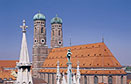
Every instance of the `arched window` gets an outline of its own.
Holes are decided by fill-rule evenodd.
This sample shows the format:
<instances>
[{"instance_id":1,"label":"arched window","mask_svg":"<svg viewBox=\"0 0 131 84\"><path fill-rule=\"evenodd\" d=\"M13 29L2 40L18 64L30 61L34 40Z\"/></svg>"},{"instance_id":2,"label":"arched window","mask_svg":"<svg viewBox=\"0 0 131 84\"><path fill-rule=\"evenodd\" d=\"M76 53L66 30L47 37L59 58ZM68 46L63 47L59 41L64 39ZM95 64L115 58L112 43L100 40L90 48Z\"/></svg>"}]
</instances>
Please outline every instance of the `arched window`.
<instances>
[{"instance_id":1,"label":"arched window","mask_svg":"<svg viewBox=\"0 0 131 84\"><path fill-rule=\"evenodd\" d=\"M35 26L35 31L36 33L37 29Z\"/></svg>"},{"instance_id":2,"label":"arched window","mask_svg":"<svg viewBox=\"0 0 131 84\"><path fill-rule=\"evenodd\" d=\"M98 77L96 75L94 78L94 84L98 84Z\"/></svg>"},{"instance_id":3,"label":"arched window","mask_svg":"<svg viewBox=\"0 0 131 84\"><path fill-rule=\"evenodd\" d=\"M121 84L123 84L123 76L121 76Z\"/></svg>"},{"instance_id":4,"label":"arched window","mask_svg":"<svg viewBox=\"0 0 131 84\"><path fill-rule=\"evenodd\" d=\"M108 84L112 84L112 76L109 76L108 79Z\"/></svg>"},{"instance_id":5,"label":"arched window","mask_svg":"<svg viewBox=\"0 0 131 84\"><path fill-rule=\"evenodd\" d=\"M52 33L54 37L54 30L52 30Z\"/></svg>"},{"instance_id":6,"label":"arched window","mask_svg":"<svg viewBox=\"0 0 131 84\"><path fill-rule=\"evenodd\" d=\"M43 26L41 29L41 33L43 33Z\"/></svg>"},{"instance_id":7,"label":"arched window","mask_svg":"<svg viewBox=\"0 0 131 84\"><path fill-rule=\"evenodd\" d=\"M59 29L58 34L60 37L60 31Z\"/></svg>"},{"instance_id":8,"label":"arched window","mask_svg":"<svg viewBox=\"0 0 131 84\"><path fill-rule=\"evenodd\" d=\"M85 74L84 79L84 84L87 84L87 78Z\"/></svg>"}]
</instances>

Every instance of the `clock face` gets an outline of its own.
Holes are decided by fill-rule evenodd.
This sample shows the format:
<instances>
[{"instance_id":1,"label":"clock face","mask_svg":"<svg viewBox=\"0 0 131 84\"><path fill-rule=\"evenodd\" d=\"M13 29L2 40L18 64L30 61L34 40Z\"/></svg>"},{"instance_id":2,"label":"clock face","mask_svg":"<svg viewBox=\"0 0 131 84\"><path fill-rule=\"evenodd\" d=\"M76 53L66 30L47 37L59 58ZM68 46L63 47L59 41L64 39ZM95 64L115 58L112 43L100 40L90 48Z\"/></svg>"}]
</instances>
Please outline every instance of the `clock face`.
<instances>
[{"instance_id":1,"label":"clock face","mask_svg":"<svg viewBox=\"0 0 131 84\"><path fill-rule=\"evenodd\" d=\"M61 45L62 45L62 41L59 41L58 44Z\"/></svg>"},{"instance_id":2,"label":"clock face","mask_svg":"<svg viewBox=\"0 0 131 84\"><path fill-rule=\"evenodd\" d=\"M41 43L45 43L45 40L43 39L42 38Z\"/></svg>"},{"instance_id":3,"label":"clock face","mask_svg":"<svg viewBox=\"0 0 131 84\"><path fill-rule=\"evenodd\" d=\"M34 41L34 43L37 43L38 42L36 38Z\"/></svg>"}]
</instances>

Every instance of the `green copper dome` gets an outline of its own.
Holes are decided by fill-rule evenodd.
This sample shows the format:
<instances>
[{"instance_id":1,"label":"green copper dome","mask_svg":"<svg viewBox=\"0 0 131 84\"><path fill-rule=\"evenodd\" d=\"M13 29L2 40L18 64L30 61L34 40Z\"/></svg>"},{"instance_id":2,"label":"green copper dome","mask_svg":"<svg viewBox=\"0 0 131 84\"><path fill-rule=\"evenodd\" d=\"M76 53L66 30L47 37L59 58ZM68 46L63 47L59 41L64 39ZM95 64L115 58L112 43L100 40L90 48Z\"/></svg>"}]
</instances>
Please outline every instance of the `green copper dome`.
<instances>
[{"instance_id":1,"label":"green copper dome","mask_svg":"<svg viewBox=\"0 0 131 84\"><path fill-rule=\"evenodd\" d=\"M34 15L33 19L34 21L37 20L45 20L45 16L43 14L39 13L35 14L37 15Z\"/></svg>"},{"instance_id":2,"label":"green copper dome","mask_svg":"<svg viewBox=\"0 0 131 84\"><path fill-rule=\"evenodd\" d=\"M56 15L56 17L52 18L51 23L52 24L56 23L61 24L62 24L62 19L60 18Z\"/></svg>"}]
</instances>

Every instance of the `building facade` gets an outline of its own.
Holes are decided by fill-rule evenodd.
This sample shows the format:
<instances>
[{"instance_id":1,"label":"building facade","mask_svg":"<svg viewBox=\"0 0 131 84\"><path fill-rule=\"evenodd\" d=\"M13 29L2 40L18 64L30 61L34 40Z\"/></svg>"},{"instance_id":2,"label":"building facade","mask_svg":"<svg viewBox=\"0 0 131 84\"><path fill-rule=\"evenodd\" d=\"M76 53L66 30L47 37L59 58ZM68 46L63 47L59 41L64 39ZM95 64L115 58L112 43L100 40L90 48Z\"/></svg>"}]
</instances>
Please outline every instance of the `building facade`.
<instances>
[{"instance_id":1,"label":"building facade","mask_svg":"<svg viewBox=\"0 0 131 84\"><path fill-rule=\"evenodd\" d=\"M60 69L61 74L64 72L66 76L67 59L66 58L67 51L69 48L72 52L71 58L72 66L72 72L76 73L77 64L78 60L80 64L80 71L81 75L80 84L126 84L127 79L126 72L123 70L121 65L114 56L111 52L107 47L104 42L91 44L74 46L68 47L63 47L63 38L62 23L62 19L57 16L52 19L51 22L51 48L48 48L47 44L46 46L46 19L44 15L40 13L38 13L34 16L33 21L34 19L34 36L33 55L33 69L32 67L33 73L33 77L36 78L41 78L45 80L48 84L56 84L56 75L57 61L60 61L60 65L61 71Z\"/></svg>"}]
</instances>

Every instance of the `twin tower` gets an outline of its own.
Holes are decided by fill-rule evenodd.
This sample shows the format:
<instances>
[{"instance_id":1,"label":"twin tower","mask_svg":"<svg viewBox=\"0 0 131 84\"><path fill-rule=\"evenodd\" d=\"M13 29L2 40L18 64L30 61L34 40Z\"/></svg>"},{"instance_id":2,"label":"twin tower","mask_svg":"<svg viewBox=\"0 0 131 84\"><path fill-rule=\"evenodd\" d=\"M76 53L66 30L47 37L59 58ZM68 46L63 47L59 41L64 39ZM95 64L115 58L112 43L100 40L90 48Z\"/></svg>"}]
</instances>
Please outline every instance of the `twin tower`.
<instances>
[{"instance_id":1,"label":"twin tower","mask_svg":"<svg viewBox=\"0 0 131 84\"><path fill-rule=\"evenodd\" d=\"M33 51L33 69L32 67L33 72L33 76L34 78L38 78L39 76L39 74L38 73L40 68L42 68L43 63L46 58L47 57L49 52L48 51L53 48L58 48L63 47L63 39L62 24L62 19L60 18L56 15L56 17L54 17L51 21L51 48L47 48L49 47L46 45L47 40L46 35L46 19L44 15L40 13L38 13L33 17L34 23L34 36Z\"/></svg>"}]
</instances>

